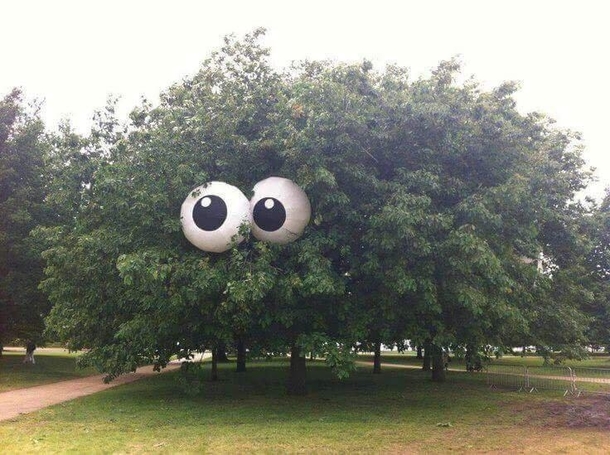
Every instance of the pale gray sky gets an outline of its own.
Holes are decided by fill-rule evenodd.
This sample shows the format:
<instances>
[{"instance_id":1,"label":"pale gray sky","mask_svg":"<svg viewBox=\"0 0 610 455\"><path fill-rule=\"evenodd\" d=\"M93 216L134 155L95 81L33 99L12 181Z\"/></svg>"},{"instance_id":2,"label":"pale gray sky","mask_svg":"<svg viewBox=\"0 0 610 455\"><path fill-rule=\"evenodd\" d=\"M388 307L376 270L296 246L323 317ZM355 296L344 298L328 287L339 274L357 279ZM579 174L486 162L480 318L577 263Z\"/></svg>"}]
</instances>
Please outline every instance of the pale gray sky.
<instances>
[{"instance_id":1,"label":"pale gray sky","mask_svg":"<svg viewBox=\"0 0 610 455\"><path fill-rule=\"evenodd\" d=\"M410 67L414 75L425 74L442 60L460 54L467 75L473 74L489 88L505 80L518 80L522 87L517 97L521 111L539 110L556 119L558 124L583 133L588 163L598 168L599 182L589 192L598 197L610 183L610 165L607 109L610 103L607 61L610 30L605 2L594 0L511 0L351 1L229 0L214 2L183 0L164 1L148 0L0 0L0 96L4 96L13 86L21 86L29 98L45 99L44 117L51 128L63 117L69 117L80 131L87 131L93 110L104 106L108 94L121 95L123 110L130 110L143 95L154 102L161 91L173 83L193 74L210 52L220 46L224 35L231 33L241 35L261 25L269 29L265 43L271 47L274 62L281 66L306 58L357 61L367 58L381 68L387 62Z\"/></svg>"}]
</instances>

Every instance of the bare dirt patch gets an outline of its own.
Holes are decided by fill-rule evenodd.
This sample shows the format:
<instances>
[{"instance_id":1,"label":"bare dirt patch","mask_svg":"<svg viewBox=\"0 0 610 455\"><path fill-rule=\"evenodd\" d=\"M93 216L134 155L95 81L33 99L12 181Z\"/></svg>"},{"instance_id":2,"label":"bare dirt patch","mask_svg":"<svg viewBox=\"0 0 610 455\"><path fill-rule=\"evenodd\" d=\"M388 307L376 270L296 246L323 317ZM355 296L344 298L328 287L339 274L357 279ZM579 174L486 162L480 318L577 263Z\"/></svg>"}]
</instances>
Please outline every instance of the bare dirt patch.
<instances>
[{"instance_id":1,"label":"bare dirt patch","mask_svg":"<svg viewBox=\"0 0 610 455\"><path fill-rule=\"evenodd\" d=\"M576 399L570 405L566 407L566 412L567 426L574 428L597 428L610 430L610 397L601 397L589 397Z\"/></svg>"},{"instance_id":2,"label":"bare dirt patch","mask_svg":"<svg viewBox=\"0 0 610 455\"><path fill-rule=\"evenodd\" d=\"M532 417L539 421L540 425L546 427L559 428L588 429L599 429L610 430L610 397L606 396L602 396L590 395L591 396L571 397L561 400L546 402L535 401L525 406L521 403L519 412L531 412L531 416L529 420L532 421Z\"/></svg>"}]
</instances>

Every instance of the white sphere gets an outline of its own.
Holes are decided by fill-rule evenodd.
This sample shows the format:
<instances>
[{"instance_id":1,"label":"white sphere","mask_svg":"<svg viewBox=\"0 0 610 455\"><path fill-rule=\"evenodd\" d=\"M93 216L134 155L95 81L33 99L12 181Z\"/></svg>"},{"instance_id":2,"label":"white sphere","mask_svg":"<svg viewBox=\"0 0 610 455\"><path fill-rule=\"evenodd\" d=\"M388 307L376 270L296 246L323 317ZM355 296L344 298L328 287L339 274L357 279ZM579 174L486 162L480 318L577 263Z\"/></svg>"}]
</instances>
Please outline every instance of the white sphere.
<instances>
[{"instance_id":1,"label":"white sphere","mask_svg":"<svg viewBox=\"0 0 610 455\"><path fill-rule=\"evenodd\" d=\"M301 236L311 217L311 205L305 192L291 180L279 177L270 177L257 183L254 187L254 194L250 202L250 209L252 224L252 233L258 240L281 244L292 242Z\"/></svg>"},{"instance_id":2,"label":"white sphere","mask_svg":"<svg viewBox=\"0 0 610 455\"><path fill-rule=\"evenodd\" d=\"M229 249L233 237L237 235L240 225L245 222L250 224L250 217L249 202L245 195L236 187L223 182L214 181L195 188L188 196L181 206L181 219L182 227L185 237L195 246L203 251L220 253ZM238 243L242 241L243 237L237 237Z\"/></svg>"}]
</instances>

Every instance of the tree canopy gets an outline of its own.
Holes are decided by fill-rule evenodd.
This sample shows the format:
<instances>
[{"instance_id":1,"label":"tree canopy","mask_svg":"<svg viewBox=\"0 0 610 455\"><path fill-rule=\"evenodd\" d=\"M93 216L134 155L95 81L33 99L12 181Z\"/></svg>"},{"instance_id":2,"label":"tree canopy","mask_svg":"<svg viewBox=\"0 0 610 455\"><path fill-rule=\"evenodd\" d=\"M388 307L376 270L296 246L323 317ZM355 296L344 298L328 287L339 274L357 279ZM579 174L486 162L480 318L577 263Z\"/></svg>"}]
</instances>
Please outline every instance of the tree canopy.
<instances>
[{"instance_id":1,"label":"tree canopy","mask_svg":"<svg viewBox=\"0 0 610 455\"><path fill-rule=\"evenodd\" d=\"M510 82L486 92L473 80L456 83L461 68L457 61L442 62L430 77L411 78L407 69L392 66L377 72L368 61L358 64L306 61L280 71L269 65L269 50L259 45L260 29L240 40L228 36L222 48L205 61L197 74L167 89L156 107L146 103L132 111L129 124L121 129L109 109L85 146L67 130L56 141L55 154L64 165L57 168L49 196L67 222L45 230L47 270L43 287L54 305L48 321L50 328L73 349L89 348L84 359L114 377L150 360L162 367L172 355L187 356L195 351L240 339L258 351L273 353L291 352L294 360L309 352L322 354L339 375L348 373L351 356L360 342L399 343L406 339L425 340L439 352L442 347L529 344L552 347L582 344L588 322L583 309L591 299L581 280L586 246L580 219L585 209L573 199L589 180L577 136L558 129L541 114L520 114L512 97L517 87ZM301 240L282 246L254 240L245 229L246 241L219 255L196 250L182 235L179 216L181 203L193 188L210 181L224 181L241 189L247 195L257 182L273 175L292 179L308 194L314 215ZM530 260L542 254L553 267L540 274ZM70 191L65 182L76 182Z\"/></svg>"}]
</instances>

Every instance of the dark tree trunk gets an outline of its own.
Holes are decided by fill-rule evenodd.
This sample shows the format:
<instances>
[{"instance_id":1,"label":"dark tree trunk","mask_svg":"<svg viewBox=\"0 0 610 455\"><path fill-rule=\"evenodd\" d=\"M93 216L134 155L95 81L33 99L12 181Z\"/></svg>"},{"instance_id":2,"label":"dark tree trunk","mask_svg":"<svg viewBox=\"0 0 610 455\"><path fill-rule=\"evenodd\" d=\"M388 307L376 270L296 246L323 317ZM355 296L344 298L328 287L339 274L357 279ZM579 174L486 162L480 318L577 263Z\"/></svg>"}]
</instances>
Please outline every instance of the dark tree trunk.
<instances>
[{"instance_id":1,"label":"dark tree trunk","mask_svg":"<svg viewBox=\"0 0 610 455\"><path fill-rule=\"evenodd\" d=\"M211 377L211 381L217 381L218 379L218 352L217 348L213 348L215 349L212 349L212 356Z\"/></svg>"},{"instance_id":2,"label":"dark tree trunk","mask_svg":"<svg viewBox=\"0 0 610 455\"><path fill-rule=\"evenodd\" d=\"M287 391L289 395L298 395L302 396L307 394L306 381L306 358L301 352L300 348L296 346L291 347L290 369L287 384Z\"/></svg>"},{"instance_id":3,"label":"dark tree trunk","mask_svg":"<svg viewBox=\"0 0 610 455\"><path fill-rule=\"evenodd\" d=\"M374 361L373 374L381 374L381 345L380 341L375 343L374 352Z\"/></svg>"},{"instance_id":4,"label":"dark tree trunk","mask_svg":"<svg viewBox=\"0 0 610 455\"><path fill-rule=\"evenodd\" d=\"M423 371L430 371L431 367L431 343L430 341L426 341L424 345L423 367L422 368Z\"/></svg>"},{"instance_id":5,"label":"dark tree trunk","mask_svg":"<svg viewBox=\"0 0 610 455\"><path fill-rule=\"evenodd\" d=\"M432 345L432 381L437 382L445 382L446 378L445 369L445 365L443 353L443 349L435 345Z\"/></svg>"},{"instance_id":6,"label":"dark tree trunk","mask_svg":"<svg viewBox=\"0 0 610 455\"><path fill-rule=\"evenodd\" d=\"M221 363L228 363L229 361L226 351L226 347L224 343L221 343L217 346L216 351L217 357L217 361Z\"/></svg>"},{"instance_id":7,"label":"dark tree trunk","mask_svg":"<svg viewBox=\"0 0 610 455\"><path fill-rule=\"evenodd\" d=\"M3 344L0 344L0 358L2 358L3 354Z\"/></svg>"},{"instance_id":8,"label":"dark tree trunk","mask_svg":"<svg viewBox=\"0 0 610 455\"><path fill-rule=\"evenodd\" d=\"M475 371L480 371L482 368L482 364L478 346L471 344L467 344L466 349L465 362L466 360L466 370L470 372Z\"/></svg>"},{"instance_id":9,"label":"dark tree trunk","mask_svg":"<svg viewBox=\"0 0 610 455\"><path fill-rule=\"evenodd\" d=\"M237 359L236 372L246 372L246 351L245 344L241 338L237 340Z\"/></svg>"},{"instance_id":10,"label":"dark tree trunk","mask_svg":"<svg viewBox=\"0 0 610 455\"><path fill-rule=\"evenodd\" d=\"M423 349L421 345L419 345L416 347L417 353L416 358L419 359L423 359Z\"/></svg>"},{"instance_id":11,"label":"dark tree trunk","mask_svg":"<svg viewBox=\"0 0 610 455\"><path fill-rule=\"evenodd\" d=\"M472 345L467 343L466 348L465 359L466 367L466 371L473 371L474 365L474 357L475 351Z\"/></svg>"}]
</instances>

